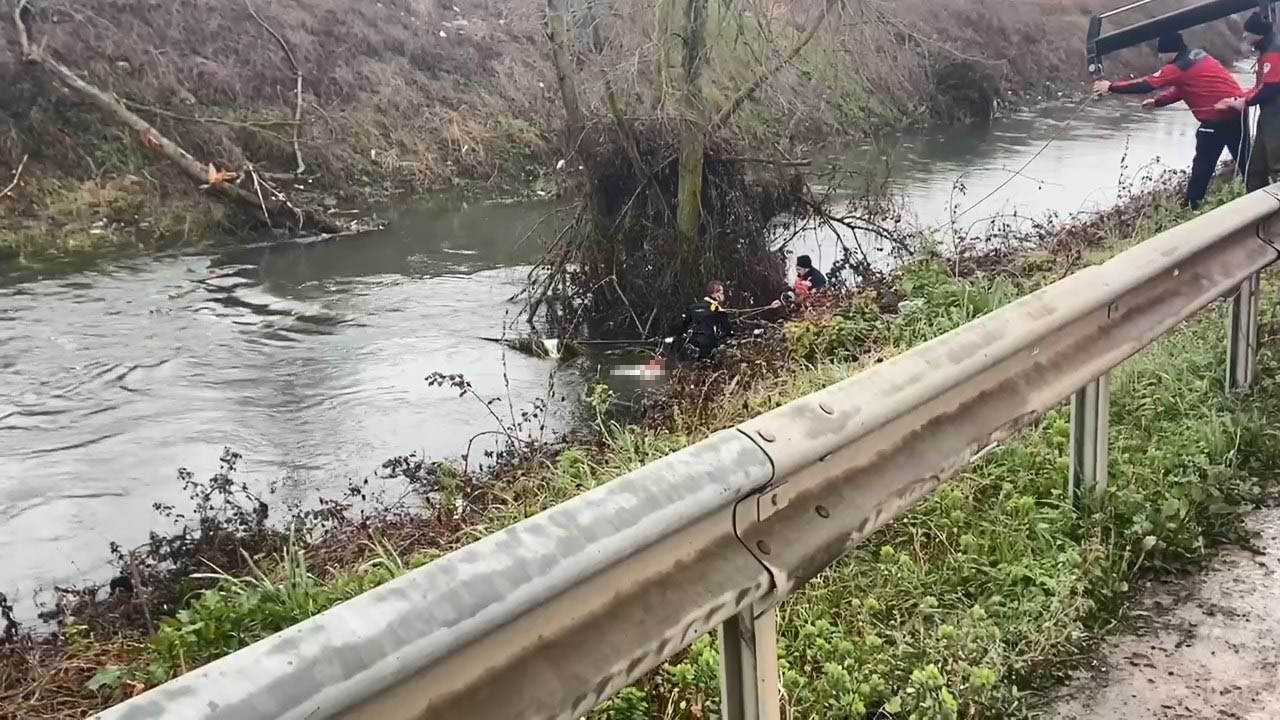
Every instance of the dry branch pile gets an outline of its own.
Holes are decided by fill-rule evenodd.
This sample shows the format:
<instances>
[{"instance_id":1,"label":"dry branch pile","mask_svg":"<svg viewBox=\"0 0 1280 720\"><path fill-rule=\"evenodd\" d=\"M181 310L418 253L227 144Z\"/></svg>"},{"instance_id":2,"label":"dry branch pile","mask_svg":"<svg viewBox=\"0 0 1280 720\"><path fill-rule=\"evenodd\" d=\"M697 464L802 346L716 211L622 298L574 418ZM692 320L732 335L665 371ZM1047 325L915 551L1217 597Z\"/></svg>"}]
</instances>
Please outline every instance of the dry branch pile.
<instances>
[{"instance_id":1,"label":"dry branch pile","mask_svg":"<svg viewBox=\"0 0 1280 720\"><path fill-rule=\"evenodd\" d=\"M529 316L546 309L550 325L563 335L586 327L594 333L655 335L712 281L725 282L732 303L741 306L768 305L785 286L785 248L777 242L778 224L802 222L810 216L833 222L822 200L814 197L797 168L807 164L787 158L776 141L764 157L736 152L742 137L731 128L736 114L757 95L765 93L826 27L868 17L862 8L841 0L825 0L807 13L783 20L796 26L786 39L741 26L736 12L774 12L780 8L748 0L740 7L701 0L658 0L658 24L652 38L657 64L651 91L623 95L610 75L584 92L581 71L635 40L628 35L615 42L616 28L627 23L629 10L603 0L547 0L547 31L565 112L564 152L583 170L570 190L582 200L578 218L554 244L531 276ZM722 65L745 65L742 79L727 84L716 71ZM762 43L751 62L732 59L741 44ZM600 103L583 102L583 92L602 93L604 111L594 116L586 108L600 108ZM589 35L589 43L575 42L574 28Z\"/></svg>"},{"instance_id":2,"label":"dry branch pile","mask_svg":"<svg viewBox=\"0 0 1280 720\"><path fill-rule=\"evenodd\" d=\"M747 162L733 155L732 144L723 138L708 139L703 162L701 224L696 245L682 242L673 223L678 191L679 132L660 121L630 124L626 140L612 123L601 121L586 127L579 150L585 168L572 192L585 199L576 220L557 239L533 274L532 305L549 311L550 324L564 334L588 327L597 334L653 337L671 317L702 296L705 284L712 279L726 280L733 302L739 306L766 304L783 290L784 256L772 243L778 222L796 221L808 214L808 189L794 168ZM632 156L649 172L638 175Z\"/></svg>"}]
</instances>

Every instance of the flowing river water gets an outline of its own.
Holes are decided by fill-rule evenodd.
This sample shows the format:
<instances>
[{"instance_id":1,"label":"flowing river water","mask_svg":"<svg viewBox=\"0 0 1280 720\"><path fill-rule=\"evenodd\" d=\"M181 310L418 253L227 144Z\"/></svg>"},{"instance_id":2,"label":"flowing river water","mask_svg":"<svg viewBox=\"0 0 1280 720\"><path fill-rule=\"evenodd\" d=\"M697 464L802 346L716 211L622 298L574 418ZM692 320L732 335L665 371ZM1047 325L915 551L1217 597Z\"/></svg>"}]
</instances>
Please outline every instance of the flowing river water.
<instances>
[{"instance_id":1,"label":"flowing river water","mask_svg":"<svg viewBox=\"0 0 1280 720\"><path fill-rule=\"evenodd\" d=\"M250 252L234 261L245 266L242 287L209 288L196 282L208 275L211 257L133 260L79 274L34 281L0 281L0 589L24 607L38 589L106 575L109 540L131 547L163 524L151 507L156 502L184 504L176 469L186 467L200 479L215 471L224 446L244 454L239 476L258 486L277 480L286 498L301 501L340 491L350 478L365 477L388 457L412 452L457 458L477 433L496 428L490 409L505 415L544 397L554 376L557 396L581 392L583 372L556 372L556 362L513 353L482 337L498 336L519 307L510 300L539 249L537 240L520 241L557 207L552 202L482 203L435 199L396 211L388 230L330 244ZM1084 108L1061 106L974 127L895 140L895 175L919 223L942 223L1007 180L1007 185L969 214L971 220L1005 211L1033 216L1101 208L1116 199L1122 185L1151 167L1188 167L1193 149L1195 122L1185 110L1143 111L1108 99ZM464 374L482 396L505 398L494 408L423 381L435 371ZM830 237L809 235L796 247L828 265L837 256ZM570 403L552 404L551 425L562 424ZM1024 175L1010 174L1042 149ZM854 162L871 151L851 152ZM960 177L967 192L955 192Z\"/></svg>"}]
</instances>

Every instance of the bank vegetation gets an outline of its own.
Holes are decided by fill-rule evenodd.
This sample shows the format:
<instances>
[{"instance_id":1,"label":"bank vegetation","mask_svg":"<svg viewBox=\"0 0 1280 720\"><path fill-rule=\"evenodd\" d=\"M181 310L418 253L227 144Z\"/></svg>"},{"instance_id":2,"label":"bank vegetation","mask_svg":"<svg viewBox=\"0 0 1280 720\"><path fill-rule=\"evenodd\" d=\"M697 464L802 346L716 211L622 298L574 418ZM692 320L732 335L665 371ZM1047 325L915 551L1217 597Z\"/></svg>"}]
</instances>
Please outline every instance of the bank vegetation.
<instances>
[{"instance_id":1,"label":"bank vegetation","mask_svg":"<svg viewBox=\"0 0 1280 720\"><path fill-rule=\"evenodd\" d=\"M1019 245L943 259L922 239L919 255L875 289L850 290L766 332L767 341L748 342L725 352L712 366L681 371L638 409L619 414L602 387L589 395L591 423L554 444L515 444L485 467L408 457L389 460L378 475L307 512L292 512L236 481L237 455L227 453L222 471L205 481L182 475L193 501L188 508L157 508L174 526L138 549L116 549L119 574L108 586L63 590L43 629L10 623L0 650L0 716L57 718L82 716L243 647L461 546L745 419L821 387L955 327L1186 218L1171 192L1138 196L1097 217L1008 229ZM1126 600L1145 578L1201 560L1214 544L1239 538L1241 515L1262 498L1280 449L1269 429L1280 400L1275 357L1264 351L1260 384L1244 403L1222 395L1222 308L1215 308L1126 364L1113 377L1112 485L1089 513L1075 514L1065 494L1067 415L1061 408L999 447L783 605L780 616L785 698L796 717L861 718L883 713L940 720L958 717L1027 717L1045 685L1074 666L1095 640L1122 617ZM601 719L704 718L717 713L716 645L705 639L596 711ZM1276 306L1266 303L1261 333L1275 334ZM464 383L463 377L438 376L436 383ZM537 422L537 412L511 422Z\"/></svg>"},{"instance_id":2,"label":"bank vegetation","mask_svg":"<svg viewBox=\"0 0 1280 720\"><path fill-rule=\"evenodd\" d=\"M450 186L551 190L576 170L549 35L555 35L557 8L575 61L584 117L609 117L607 82L624 117L665 117L683 101L670 79L679 62L665 41L686 0L588 1L398 0L350 5L321 0L140 3L121 0L6 0L0 34L0 183L9 186L0 196L0 259L27 264L51 258L186 247L267 230L328 232L342 227L373 198ZM736 0L711 4L705 20L705 107L735 108L719 130L753 155L798 158L819 142L868 136L886 128L984 118L1005 108L1051 99L1082 81L1084 26L1096 0L967 0L945 3L874 0ZM1214 49L1230 53L1229 28L1222 23L1202 38ZM1127 61L1134 69L1150 62L1138 52Z\"/></svg>"}]
</instances>

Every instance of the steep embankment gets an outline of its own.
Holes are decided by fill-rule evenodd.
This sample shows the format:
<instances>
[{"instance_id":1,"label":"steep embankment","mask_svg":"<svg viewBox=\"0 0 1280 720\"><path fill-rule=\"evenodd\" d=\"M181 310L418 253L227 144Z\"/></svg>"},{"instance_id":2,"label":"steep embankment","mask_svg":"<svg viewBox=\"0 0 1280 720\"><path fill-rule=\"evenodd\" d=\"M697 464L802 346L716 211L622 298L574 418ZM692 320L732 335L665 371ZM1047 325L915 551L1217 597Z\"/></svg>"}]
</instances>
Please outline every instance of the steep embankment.
<instances>
[{"instance_id":1,"label":"steep embankment","mask_svg":"<svg viewBox=\"0 0 1280 720\"><path fill-rule=\"evenodd\" d=\"M347 4L323 0L240 2L98 0L76 3L52 0L32 4L33 39L82 76L110 93L202 162L233 171L251 164L264 173L292 173L301 155L307 181L292 183L291 192L329 207L397 189L418 190L469 181L512 187L533 184L555 166L562 113L543 29L542 0L400 0ZM863 135L893 125L986 116L999 99L1034 102L1083 79L1083 35L1088 15L1102 0L966 0L944 3L867 1L849 5L825 24L815 41L739 113L734 130L747 142L789 148L818 139ZM0 261L115 249L142 250L197 243L214 231L243 231L243 219L199 195L192 183L145 149L139 137L53 81L40 66L21 63L16 30L6 13L0 61L0 175L6 185L25 156L21 181L0 203ZM794 43L801 28L824 3L741 0L739 6L712 19L707 98L719 103ZM603 115L601 82L610 77L627 111L641 115L663 105L655 95L655 2L618 3L608 16L606 45L580 67L587 109ZM1201 34L1214 49L1228 50L1225 23ZM585 15L576 34L585 55L590 33ZM291 54L303 79L299 103Z\"/></svg>"},{"instance_id":2,"label":"steep embankment","mask_svg":"<svg viewBox=\"0 0 1280 720\"><path fill-rule=\"evenodd\" d=\"M1105 497L1089 513L1075 514L1065 494L1068 417L1061 407L1008 441L819 577L783 606L779 627L787 712L801 718L913 717L928 720L1031 717L1036 692L1080 659L1091 643L1112 627L1136 580L1201 557L1207 546L1237 536L1242 510L1256 501L1280 453L1271 425L1280 400L1276 355L1263 353L1259 384L1245 404L1222 395L1223 307L1218 307L1159 342L1113 374L1111 448L1113 475ZM385 464L394 502L372 518L338 501L300 519L287 535L264 522L275 513L235 482L235 456L207 483L191 483L193 506L177 518L191 526L120 557L121 575L110 592L66 593L58 632L47 638L0 635L0 718L76 718L228 654L472 541L744 420L964 324L1075 269L1189 218L1169 193L1156 192L1085 222L1045 228L1028 255L974 257L957 265L926 256L909 264L881 291L845 296L794 319L775 342L748 344L713 369L681 374L637 423L607 416L604 393L592 393L600 430L556 446L513 451L489 475L477 476L457 466L401 457ZM703 719L717 709L716 649L707 638L591 715L602 720ZM1261 333L1275 334L1278 307L1264 305ZM423 506L403 504L401 481L422 492ZM877 305L901 308L886 316ZM356 489L376 493L377 482Z\"/></svg>"}]
</instances>

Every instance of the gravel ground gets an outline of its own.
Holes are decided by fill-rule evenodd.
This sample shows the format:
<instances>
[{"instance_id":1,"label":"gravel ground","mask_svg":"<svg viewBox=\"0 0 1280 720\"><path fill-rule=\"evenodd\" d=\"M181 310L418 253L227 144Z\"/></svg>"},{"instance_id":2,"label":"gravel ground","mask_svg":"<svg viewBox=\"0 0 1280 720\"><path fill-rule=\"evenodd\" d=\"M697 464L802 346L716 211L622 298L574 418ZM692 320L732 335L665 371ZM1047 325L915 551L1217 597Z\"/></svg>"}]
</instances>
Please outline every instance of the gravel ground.
<instances>
[{"instance_id":1,"label":"gravel ground","mask_svg":"<svg viewBox=\"0 0 1280 720\"><path fill-rule=\"evenodd\" d=\"M1095 667L1067 687L1046 715L1053 720L1177 720L1210 718L1228 720L1275 720L1280 717L1280 508L1267 508L1252 515L1248 526L1257 533L1255 549L1224 548L1203 573L1178 582L1158 585L1148 592L1138 611L1141 626L1134 634L1118 636L1106 644Z\"/></svg>"}]
</instances>

